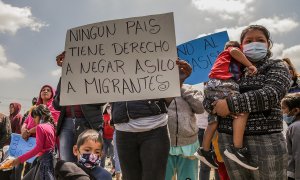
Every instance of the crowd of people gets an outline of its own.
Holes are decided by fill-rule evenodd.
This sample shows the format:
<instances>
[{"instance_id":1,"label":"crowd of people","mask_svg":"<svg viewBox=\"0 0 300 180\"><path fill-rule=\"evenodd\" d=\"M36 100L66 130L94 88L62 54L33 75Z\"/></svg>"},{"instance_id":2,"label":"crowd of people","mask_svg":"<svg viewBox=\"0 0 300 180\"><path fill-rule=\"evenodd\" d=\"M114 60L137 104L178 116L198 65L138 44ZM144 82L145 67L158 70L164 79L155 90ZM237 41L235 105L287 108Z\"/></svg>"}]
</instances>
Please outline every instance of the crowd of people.
<instances>
[{"instance_id":1,"label":"crowd of people","mask_svg":"<svg viewBox=\"0 0 300 180\"><path fill-rule=\"evenodd\" d=\"M204 83L204 89L197 89L193 86L184 83L192 72L192 68L186 61L178 59L176 62L179 70L181 97L112 102L93 104L83 104L68 106L60 106L61 79L56 90L49 85L42 86L38 98L33 98L32 107L23 116L21 112L21 105L15 101L9 105L9 115L0 114L0 155L1 166L0 175L1 179L19 180L36 179L43 180L66 179L82 180L86 179L109 180L113 177L118 180L174 180L209 180L212 170L216 179L226 180L233 179L300 179L300 144L298 140L300 136L300 91L299 77L296 69L289 58L279 59L272 59L272 43L269 31L262 25L250 25L243 30L240 36L240 43L233 41L229 41L215 62L209 75L209 81ZM31 137L35 137L36 143L32 150L20 156L8 159L11 133L19 134L26 141ZM65 51L56 57L57 65L61 67L65 57ZM285 136L282 132L285 123L289 126ZM27 160L35 156L33 163L28 163ZM4 166L12 167L6 170Z\"/></svg>"}]
</instances>

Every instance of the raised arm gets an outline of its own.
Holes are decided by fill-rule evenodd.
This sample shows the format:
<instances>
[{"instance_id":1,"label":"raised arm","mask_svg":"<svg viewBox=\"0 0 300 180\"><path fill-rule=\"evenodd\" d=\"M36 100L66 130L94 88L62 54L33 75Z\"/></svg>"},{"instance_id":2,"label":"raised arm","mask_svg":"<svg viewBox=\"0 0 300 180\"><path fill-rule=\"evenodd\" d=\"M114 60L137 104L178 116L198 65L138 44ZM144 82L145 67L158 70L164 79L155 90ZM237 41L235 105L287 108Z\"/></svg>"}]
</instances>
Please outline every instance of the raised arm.
<instances>
[{"instance_id":1,"label":"raised arm","mask_svg":"<svg viewBox=\"0 0 300 180\"><path fill-rule=\"evenodd\" d=\"M54 98L53 96L53 100L52 104L55 110L59 111L61 110L60 101L60 97L61 83L61 79L60 77L56 90Z\"/></svg>"},{"instance_id":2,"label":"raised arm","mask_svg":"<svg viewBox=\"0 0 300 180\"><path fill-rule=\"evenodd\" d=\"M192 72L192 68L187 62L183 60L177 59L176 64L178 65L180 76L180 87L178 88L181 88L186 78L187 79L189 77ZM172 97L170 98L165 98L166 105L169 106L172 101L174 98Z\"/></svg>"}]
</instances>

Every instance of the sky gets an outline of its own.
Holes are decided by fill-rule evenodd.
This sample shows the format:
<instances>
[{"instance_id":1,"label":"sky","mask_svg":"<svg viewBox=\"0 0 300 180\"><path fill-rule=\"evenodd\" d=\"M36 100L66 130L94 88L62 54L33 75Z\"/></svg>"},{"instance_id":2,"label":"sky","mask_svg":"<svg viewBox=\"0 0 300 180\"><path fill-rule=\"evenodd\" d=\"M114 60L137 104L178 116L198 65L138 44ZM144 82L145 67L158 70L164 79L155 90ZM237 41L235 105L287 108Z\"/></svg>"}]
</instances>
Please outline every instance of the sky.
<instances>
[{"instance_id":1,"label":"sky","mask_svg":"<svg viewBox=\"0 0 300 180\"><path fill-rule=\"evenodd\" d=\"M299 10L300 4L299 0L205 0L83 0L53 0L49 1L33 0L0 0L0 112L8 114L8 107L11 102L18 102L22 104L22 113L26 112L29 108L31 104L31 99L38 94L41 87L46 84L56 87L60 75L61 69L56 66L55 57L64 49L66 32L70 28L103 21L171 12L173 12L174 16L176 40L177 45L191 40L201 36L225 30L227 31L231 40L238 40L242 29L251 24L258 24L266 26L270 30L272 40L274 44L272 50L273 54L273 58L289 57L300 72L300 14Z\"/></svg>"}]
</instances>

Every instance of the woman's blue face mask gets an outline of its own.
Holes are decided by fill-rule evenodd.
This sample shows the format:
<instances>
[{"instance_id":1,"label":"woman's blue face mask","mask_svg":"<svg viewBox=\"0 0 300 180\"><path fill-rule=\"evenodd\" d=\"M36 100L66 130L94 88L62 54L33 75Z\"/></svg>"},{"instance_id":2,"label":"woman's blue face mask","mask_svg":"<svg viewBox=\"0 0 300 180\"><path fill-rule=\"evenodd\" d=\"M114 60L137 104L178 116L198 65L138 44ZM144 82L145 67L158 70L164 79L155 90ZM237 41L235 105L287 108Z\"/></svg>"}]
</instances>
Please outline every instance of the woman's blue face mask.
<instances>
[{"instance_id":1,"label":"woman's blue face mask","mask_svg":"<svg viewBox=\"0 0 300 180\"><path fill-rule=\"evenodd\" d=\"M243 53L248 57L251 62L257 62L261 60L266 57L267 53L267 48L265 43L257 42L253 42L245 45L243 45Z\"/></svg>"}]
</instances>

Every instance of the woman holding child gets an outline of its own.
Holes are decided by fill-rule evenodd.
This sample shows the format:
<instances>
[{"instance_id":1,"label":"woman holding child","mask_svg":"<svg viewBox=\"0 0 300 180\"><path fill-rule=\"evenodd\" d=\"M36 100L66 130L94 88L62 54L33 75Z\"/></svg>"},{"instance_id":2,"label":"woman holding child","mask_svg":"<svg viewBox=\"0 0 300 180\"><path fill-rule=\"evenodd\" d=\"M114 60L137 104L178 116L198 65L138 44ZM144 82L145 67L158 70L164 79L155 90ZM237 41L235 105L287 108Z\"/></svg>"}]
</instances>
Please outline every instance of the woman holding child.
<instances>
[{"instance_id":1,"label":"woman holding child","mask_svg":"<svg viewBox=\"0 0 300 180\"><path fill-rule=\"evenodd\" d=\"M239 80L240 92L242 94L233 95L224 99L216 101L214 111L219 117L219 124L218 128L219 134L219 146L222 153L225 149L229 149L233 155L244 154L249 160L254 162L258 165L259 169L254 171L249 171L233 161L223 156L227 171L231 179L286 179L287 155L286 143L282 133L283 128L282 117L280 106L280 102L287 92L290 85L290 76L287 68L282 60L270 60L272 43L269 31L264 27L260 25L250 25L242 31L240 40L243 51L249 60L257 67L258 71L257 75L253 76L244 76ZM236 149L232 148L232 118L227 116L239 113L250 113L247 123L244 139L244 148L240 149Z\"/></svg>"}]
</instances>

